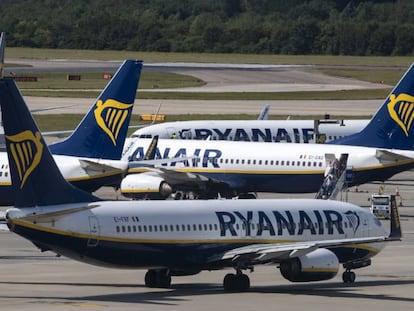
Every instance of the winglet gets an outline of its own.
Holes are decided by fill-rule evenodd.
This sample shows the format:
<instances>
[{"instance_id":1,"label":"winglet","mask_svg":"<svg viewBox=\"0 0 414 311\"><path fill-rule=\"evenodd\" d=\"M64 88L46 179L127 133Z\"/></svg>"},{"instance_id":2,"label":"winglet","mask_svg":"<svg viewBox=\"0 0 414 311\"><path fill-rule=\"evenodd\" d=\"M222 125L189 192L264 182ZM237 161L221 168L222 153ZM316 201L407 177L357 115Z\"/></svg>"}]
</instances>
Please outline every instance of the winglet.
<instances>
[{"instance_id":1,"label":"winglet","mask_svg":"<svg viewBox=\"0 0 414 311\"><path fill-rule=\"evenodd\" d=\"M267 120L268 118L270 107L269 103L268 105L267 103L263 108L259 115L257 120Z\"/></svg>"},{"instance_id":2,"label":"winglet","mask_svg":"<svg viewBox=\"0 0 414 311\"><path fill-rule=\"evenodd\" d=\"M70 137L63 141L49 146L52 153L62 155L119 160L121 157L124 144L127 133L142 68L142 61L136 60L126 60L121 66L97 99L94 104Z\"/></svg>"},{"instance_id":3,"label":"winglet","mask_svg":"<svg viewBox=\"0 0 414 311\"><path fill-rule=\"evenodd\" d=\"M55 162L44 140L23 99L21 94L12 78L4 78L0 80L0 103L2 114L10 169L16 207L29 207L71 203L90 202L94 202L100 200L92 195L77 188L66 182Z\"/></svg>"},{"instance_id":4,"label":"winglet","mask_svg":"<svg viewBox=\"0 0 414 311\"><path fill-rule=\"evenodd\" d=\"M391 195L390 225L390 233L388 239L391 240L400 240L402 237L402 232L401 227L400 218L395 195Z\"/></svg>"}]
</instances>

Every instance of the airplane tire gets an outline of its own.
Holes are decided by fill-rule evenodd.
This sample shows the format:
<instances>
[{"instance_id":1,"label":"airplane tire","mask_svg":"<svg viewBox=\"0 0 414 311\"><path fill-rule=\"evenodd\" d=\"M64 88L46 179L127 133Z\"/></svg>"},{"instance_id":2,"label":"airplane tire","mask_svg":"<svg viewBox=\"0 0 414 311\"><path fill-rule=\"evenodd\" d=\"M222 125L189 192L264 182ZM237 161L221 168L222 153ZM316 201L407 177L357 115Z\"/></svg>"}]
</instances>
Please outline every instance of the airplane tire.
<instances>
[{"instance_id":1,"label":"airplane tire","mask_svg":"<svg viewBox=\"0 0 414 311\"><path fill-rule=\"evenodd\" d=\"M150 288L152 288L156 287L156 279L157 281L156 275L156 271L154 270L148 270L145 275L145 285Z\"/></svg>"},{"instance_id":2,"label":"airplane tire","mask_svg":"<svg viewBox=\"0 0 414 311\"><path fill-rule=\"evenodd\" d=\"M242 274L237 277L238 281L238 286L240 291L248 291L250 288L250 280L249 278L246 274Z\"/></svg>"},{"instance_id":3,"label":"airplane tire","mask_svg":"<svg viewBox=\"0 0 414 311\"><path fill-rule=\"evenodd\" d=\"M246 291L250 289L250 280L248 276L244 274L236 274L238 275L232 274L227 274L224 279L223 282L223 286L225 291Z\"/></svg>"},{"instance_id":4,"label":"airplane tire","mask_svg":"<svg viewBox=\"0 0 414 311\"><path fill-rule=\"evenodd\" d=\"M230 273L225 275L223 282L223 286L225 291L233 291L235 287L236 281L236 275Z\"/></svg>"},{"instance_id":5,"label":"airplane tire","mask_svg":"<svg viewBox=\"0 0 414 311\"><path fill-rule=\"evenodd\" d=\"M354 283L356 278L356 274L354 272L350 271L345 271L342 276L343 282L346 283Z\"/></svg>"},{"instance_id":6,"label":"airplane tire","mask_svg":"<svg viewBox=\"0 0 414 311\"><path fill-rule=\"evenodd\" d=\"M169 288L171 284L171 277L168 272L167 270L161 269L163 270L159 270L151 269L153 270L148 270L146 274L145 275L145 285L150 288Z\"/></svg>"}]
</instances>

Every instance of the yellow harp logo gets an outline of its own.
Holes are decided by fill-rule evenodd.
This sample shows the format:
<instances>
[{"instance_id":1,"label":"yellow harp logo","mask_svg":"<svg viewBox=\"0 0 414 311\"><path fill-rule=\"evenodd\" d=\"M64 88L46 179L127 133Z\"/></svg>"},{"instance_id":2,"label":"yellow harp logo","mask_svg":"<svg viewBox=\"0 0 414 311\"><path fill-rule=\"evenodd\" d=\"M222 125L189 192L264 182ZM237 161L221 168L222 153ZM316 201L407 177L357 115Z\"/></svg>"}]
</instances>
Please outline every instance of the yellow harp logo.
<instances>
[{"instance_id":1,"label":"yellow harp logo","mask_svg":"<svg viewBox=\"0 0 414 311\"><path fill-rule=\"evenodd\" d=\"M389 98L389 102L387 106L390 117L397 123L404 132L408 137L410 128L414 119L414 97L406 94L400 94L396 97L393 93Z\"/></svg>"},{"instance_id":2,"label":"yellow harp logo","mask_svg":"<svg viewBox=\"0 0 414 311\"><path fill-rule=\"evenodd\" d=\"M116 147L116 140L123 125L129 113L128 109L134 105L132 104L125 104L112 99L108 99L103 104L102 100L98 100L96 107L94 111L95 118L98 124L110 138Z\"/></svg>"},{"instance_id":3,"label":"yellow harp logo","mask_svg":"<svg viewBox=\"0 0 414 311\"><path fill-rule=\"evenodd\" d=\"M43 146L41 142L41 137L40 132L32 133L29 129L18 134L10 136L5 136L9 141L10 151L18 172L20 181L20 189L22 189L27 179L33 171L38 165L42 156L43 150Z\"/></svg>"}]
</instances>

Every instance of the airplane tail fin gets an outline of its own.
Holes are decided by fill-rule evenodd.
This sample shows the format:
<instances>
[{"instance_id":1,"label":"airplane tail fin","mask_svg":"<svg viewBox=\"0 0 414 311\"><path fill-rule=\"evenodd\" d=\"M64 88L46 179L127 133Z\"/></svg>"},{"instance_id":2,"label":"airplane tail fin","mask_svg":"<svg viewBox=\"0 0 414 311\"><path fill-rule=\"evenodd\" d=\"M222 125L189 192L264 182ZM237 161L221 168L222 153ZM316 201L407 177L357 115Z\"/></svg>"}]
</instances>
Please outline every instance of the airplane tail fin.
<instances>
[{"instance_id":1,"label":"airplane tail fin","mask_svg":"<svg viewBox=\"0 0 414 311\"><path fill-rule=\"evenodd\" d=\"M52 154L66 155L82 157L110 159L117 160L121 158L123 147L127 133L142 68L142 61L134 60L126 60L121 66L97 99L95 103L72 134L65 140L49 146Z\"/></svg>"},{"instance_id":2,"label":"airplane tail fin","mask_svg":"<svg viewBox=\"0 0 414 311\"><path fill-rule=\"evenodd\" d=\"M388 96L382 105L367 125L361 132L339 139L330 142L328 143L334 144L363 146L380 148L395 149L414 150L414 71L414 63L410 67Z\"/></svg>"},{"instance_id":3,"label":"airplane tail fin","mask_svg":"<svg viewBox=\"0 0 414 311\"><path fill-rule=\"evenodd\" d=\"M66 182L61 173L47 147L36 124L31 115L23 99L21 94L12 78L4 78L0 80L0 104L2 112L11 175L16 207L28 207L70 203L99 201L100 200L90 194L78 189Z\"/></svg>"}]
</instances>

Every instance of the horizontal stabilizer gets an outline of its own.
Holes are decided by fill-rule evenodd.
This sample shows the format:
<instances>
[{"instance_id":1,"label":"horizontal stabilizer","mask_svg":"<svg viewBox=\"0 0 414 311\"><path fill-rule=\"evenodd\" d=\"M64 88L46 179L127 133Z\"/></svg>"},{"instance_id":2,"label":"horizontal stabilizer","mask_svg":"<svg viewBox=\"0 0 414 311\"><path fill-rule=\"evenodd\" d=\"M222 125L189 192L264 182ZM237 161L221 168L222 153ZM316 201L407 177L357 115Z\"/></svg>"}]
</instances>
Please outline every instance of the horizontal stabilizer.
<instances>
[{"instance_id":1,"label":"horizontal stabilizer","mask_svg":"<svg viewBox=\"0 0 414 311\"><path fill-rule=\"evenodd\" d=\"M410 161L410 160L414 161L414 158L409 157L399 154L395 153L385 150L380 149L376 151L376 158L378 159L382 162L389 162L406 161Z\"/></svg>"},{"instance_id":2,"label":"horizontal stabilizer","mask_svg":"<svg viewBox=\"0 0 414 311\"><path fill-rule=\"evenodd\" d=\"M94 208L100 206L97 204L89 204L89 205L77 207L76 208L66 209L59 211L40 214L34 214L21 218L23 220L33 222L33 221L38 222L48 222L54 220L55 220L60 217L62 217L79 212L90 210Z\"/></svg>"},{"instance_id":3,"label":"horizontal stabilizer","mask_svg":"<svg viewBox=\"0 0 414 311\"><path fill-rule=\"evenodd\" d=\"M90 160L80 159L79 160L80 164L83 169L87 172L92 172L105 173L112 172L116 171L121 172L122 170L118 168L108 165L100 163L95 162Z\"/></svg>"}]
</instances>

